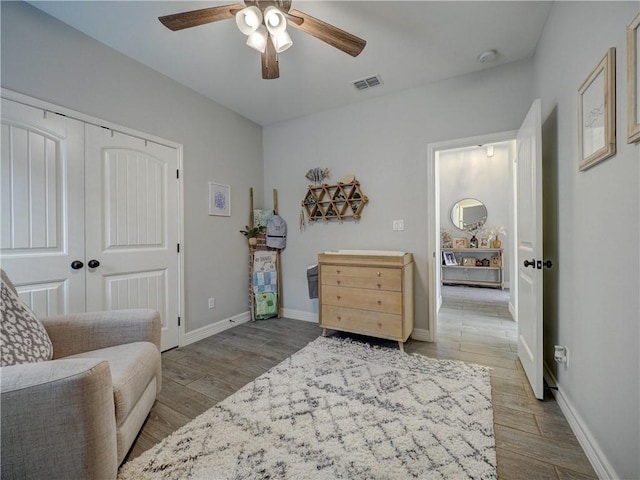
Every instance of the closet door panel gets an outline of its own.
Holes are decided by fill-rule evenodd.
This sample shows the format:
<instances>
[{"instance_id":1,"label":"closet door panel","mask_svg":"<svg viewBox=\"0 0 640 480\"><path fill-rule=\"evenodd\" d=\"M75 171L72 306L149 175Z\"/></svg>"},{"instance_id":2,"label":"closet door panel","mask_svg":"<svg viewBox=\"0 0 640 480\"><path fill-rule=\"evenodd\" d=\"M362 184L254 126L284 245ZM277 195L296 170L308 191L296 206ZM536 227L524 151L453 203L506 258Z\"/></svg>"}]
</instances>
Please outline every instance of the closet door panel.
<instances>
[{"instance_id":1,"label":"closet door panel","mask_svg":"<svg viewBox=\"0 0 640 480\"><path fill-rule=\"evenodd\" d=\"M178 345L178 239L178 180L176 176L179 156L175 149L102 128L86 125L85 166L91 172L86 181L87 266L87 309L91 311L127 308L151 308L160 312L163 325L163 350ZM96 260L100 264L92 268L90 260Z\"/></svg>"},{"instance_id":2,"label":"closet door panel","mask_svg":"<svg viewBox=\"0 0 640 480\"><path fill-rule=\"evenodd\" d=\"M84 127L81 122L56 114L8 100L2 99L0 170L0 263L16 286L21 298L40 316L80 312L85 310L84 268L75 269L70 265L75 261L84 262Z\"/></svg>"}]
</instances>

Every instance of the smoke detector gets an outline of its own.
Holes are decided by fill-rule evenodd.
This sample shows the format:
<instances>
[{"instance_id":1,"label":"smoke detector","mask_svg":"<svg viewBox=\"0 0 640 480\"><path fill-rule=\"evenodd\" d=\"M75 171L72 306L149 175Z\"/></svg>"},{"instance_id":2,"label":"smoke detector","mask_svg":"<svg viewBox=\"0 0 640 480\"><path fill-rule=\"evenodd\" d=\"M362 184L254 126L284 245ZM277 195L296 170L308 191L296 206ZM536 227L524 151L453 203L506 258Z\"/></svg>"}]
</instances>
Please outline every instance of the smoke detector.
<instances>
[{"instance_id":1,"label":"smoke detector","mask_svg":"<svg viewBox=\"0 0 640 480\"><path fill-rule=\"evenodd\" d=\"M490 63L496 60L496 59L498 55L497 51L493 49L484 52L478 56L478 61L481 63Z\"/></svg>"}]
</instances>

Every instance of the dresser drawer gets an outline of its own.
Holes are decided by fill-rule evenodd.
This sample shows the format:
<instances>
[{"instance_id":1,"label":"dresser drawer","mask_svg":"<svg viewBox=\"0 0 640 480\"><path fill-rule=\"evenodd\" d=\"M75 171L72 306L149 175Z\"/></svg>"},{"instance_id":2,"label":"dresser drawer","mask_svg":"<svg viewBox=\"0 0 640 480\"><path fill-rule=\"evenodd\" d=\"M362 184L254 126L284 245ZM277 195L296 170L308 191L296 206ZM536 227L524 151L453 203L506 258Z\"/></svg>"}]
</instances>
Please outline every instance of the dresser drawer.
<instances>
[{"instance_id":1,"label":"dresser drawer","mask_svg":"<svg viewBox=\"0 0 640 480\"><path fill-rule=\"evenodd\" d=\"M347 308L324 305L321 308L321 327L355 332L380 337L388 337L394 339L403 337L402 333L402 316L393 314L374 312L369 312Z\"/></svg>"},{"instance_id":2,"label":"dresser drawer","mask_svg":"<svg viewBox=\"0 0 640 480\"><path fill-rule=\"evenodd\" d=\"M365 289L347 288L328 285L321 285L321 302L323 306L328 305L373 311L397 314L402 314L403 297L401 292L387 291L380 291Z\"/></svg>"},{"instance_id":3,"label":"dresser drawer","mask_svg":"<svg viewBox=\"0 0 640 480\"><path fill-rule=\"evenodd\" d=\"M336 286L362 288L377 290L401 291L402 287L402 269L346 266L332 265L322 265L320 275L322 284Z\"/></svg>"}]
</instances>

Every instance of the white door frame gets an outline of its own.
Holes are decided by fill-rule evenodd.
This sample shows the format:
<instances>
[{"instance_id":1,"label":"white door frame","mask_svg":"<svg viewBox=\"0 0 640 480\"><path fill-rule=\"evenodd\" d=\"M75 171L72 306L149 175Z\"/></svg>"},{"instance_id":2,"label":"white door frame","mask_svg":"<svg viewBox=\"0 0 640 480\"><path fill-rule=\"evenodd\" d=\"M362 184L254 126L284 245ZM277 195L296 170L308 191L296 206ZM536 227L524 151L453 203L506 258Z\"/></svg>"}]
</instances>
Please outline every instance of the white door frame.
<instances>
[{"instance_id":1,"label":"white door frame","mask_svg":"<svg viewBox=\"0 0 640 480\"><path fill-rule=\"evenodd\" d=\"M184 345L185 324L184 299L184 237L183 208L184 204L183 145L175 142L126 127L79 112L7 89L0 88L0 97L47 111L64 115L83 122L108 129L176 149L178 157L179 180L178 205L178 241L180 245L180 255L178 255L178 314L181 320L178 328L179 332L179 346Z\"/></svg>"},{"instance_id":2,"label":"white door frame","mask_svg":"<svg viewBox=\"0 0 640 480\"><path fill-rule=\"evenodd\" d=\"M428 323L428 336L424 340L431 342L437 342L437 319L441 301L440 288L440 236L439 232L440 224L440 209L439 176L437 157L437 153L441 151L493 143L515 140L517 134L517 130L506 131L433 143L427 145L427 183L428 199L427 246L428 252L427 256L428 288L428 310L429 314Z\"/></svg>"}]
</instances>

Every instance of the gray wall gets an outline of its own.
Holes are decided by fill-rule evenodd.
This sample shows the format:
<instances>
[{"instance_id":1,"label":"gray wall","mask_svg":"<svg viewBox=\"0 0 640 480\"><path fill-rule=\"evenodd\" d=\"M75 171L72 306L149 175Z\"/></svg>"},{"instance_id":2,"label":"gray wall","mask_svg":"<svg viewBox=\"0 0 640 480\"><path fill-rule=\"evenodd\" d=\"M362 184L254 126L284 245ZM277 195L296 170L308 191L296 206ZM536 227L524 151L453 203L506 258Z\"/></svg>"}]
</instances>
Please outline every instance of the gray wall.
<instances>
[{"instance_id":1,"label":"gray wall","mask_svg":"<svg viewBox=\"0 0 640 480\"><path fill-rule=\"evenodd\" d=\"M1 83L3 87L41 99L131 128L184 144L184 219L185 291L186 331L191 331L248 310L247 291L248 251L246 241L238 232L248 221L248 188L255 186L257 199L262 197L262 128L243 117L111 49L24 3L2 2L1 47ZM231 218L208 216L208 184L211 180L232 186ZM209 311L206 299L216 296L216 308Z\"/></svg>"},{"instance_id":2,"label":"gray wall","mask_svg":"<svg viewBox=\"0 0 640 480\"><path fill-rule=\"evenodd\" d=\"M640 314L639 295L639 187L640 145L627 145L626 140L627 91L625 27L639 11L638 2L617 3L609 2L555 2L535 55L535 94L543 99L545 256L552 259L556 266L545 273L545 360L553 369L563 396L571 403L587 430L586 435L606 458L613 478L640 479L639 318ZM577 90L610 47L617 48L617 154L585 172L579 172L577 164ZM553 344L567 345L569 350L568 368L557 367L552 358Z\"/></svg>"},{"instance_id":3,"label":"gray wall","mask_svg":"<svg viewBox=\"0 0 640 480\"><path fill-rule=\"evenodd\" d=\"M416 262L416 328L428 331L427 312L427 144L483 134L517 129L531 104L531 62L524 61L437 83L380 98L366 100L366 91L360 104L264 127L265 193L276 187L279 191L280 213L289 224L288 246L282 256L285 308L310 315L317 312L317 305L308 298L305 274L306 266L316 263L318 252L336 249L380 249L403 250L413 252ZM355 174L369 200L358 223L350 221L309 224L303 232L298 229L298 221L308 180L303 176L312 167L328 167L331 171L331 181L338 181L346 174ZM392 231L393 219L404 219L405 231Z\"/></svg>"}]
</instances>

